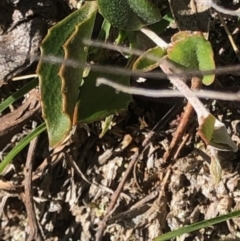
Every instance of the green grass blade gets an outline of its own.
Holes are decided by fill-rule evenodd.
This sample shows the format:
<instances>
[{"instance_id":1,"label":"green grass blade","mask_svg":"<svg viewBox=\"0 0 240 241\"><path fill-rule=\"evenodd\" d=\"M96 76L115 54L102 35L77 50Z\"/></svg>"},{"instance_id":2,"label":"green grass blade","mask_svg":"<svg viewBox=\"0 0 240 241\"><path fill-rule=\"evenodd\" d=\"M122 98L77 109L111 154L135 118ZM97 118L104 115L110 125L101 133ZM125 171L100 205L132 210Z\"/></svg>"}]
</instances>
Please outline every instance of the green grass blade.
<instances>
[{"instance_id":1,"label":"green grass blade","mask_svg":"<svg viewBox=\"0 0 240 241\"><path fill-rule=\"evenodd\" d=\"M29 82L20 89L10 96L0 104L0 113L7 108L14 102L18 99L20 98L34 88L38 85L38 78L34 78L33 80Z\"/></svg>"},{"instance_id":2,"label":"green grass blade","mask_svg":"<svg viewBox=\"0 0 240 241\"><path fill-rule=\"evenodd\" d=\"M45 130L46 130L46 125L47 124L43 123L40 125L28 135L19 142L8 154L3 160L0 164L0 174L3 172L6 167L12 160L23 148L29 144L31 140L32 140L41 133Z\"/></svg>"},{"instance_id":3,"label":"green grass blade","mask_svg":"<svg viewBox=\"0 0 240 241\"><path fill-rule=\"evenodd\" d=\"M111 25L105 18L104 20L101 27L100 32L98 36L98 40L101 41L101 40L105 42L108 40L111 27Z\"/></svg>"},{"instance_id":4,"label":"green grass blade","mask_svg":"<svg viewBox=\"0 0 240 241\"><path fill-rule=\"evenodd\" d=\"M233 218L240 216L240 210L238 210L221 216L206 220L196 223L190 225L164 234L154 239L154 241L162 241L171 239L184 234L188 233L204 228L209 227L216 224L220 223Z\"/></svg>"}]
</instances>

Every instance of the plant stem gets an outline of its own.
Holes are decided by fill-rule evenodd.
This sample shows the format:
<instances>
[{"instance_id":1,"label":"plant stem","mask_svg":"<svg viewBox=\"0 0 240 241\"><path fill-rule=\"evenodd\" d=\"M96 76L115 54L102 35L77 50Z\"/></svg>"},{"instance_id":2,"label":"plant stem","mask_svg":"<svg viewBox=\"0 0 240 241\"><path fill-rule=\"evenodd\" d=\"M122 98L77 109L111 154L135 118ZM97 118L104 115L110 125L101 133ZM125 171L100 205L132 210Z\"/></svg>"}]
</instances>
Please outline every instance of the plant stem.
<instances>
[{"instance_id":1,"label":"plant stem","mask_svg":"<svg viewBox=\"0 0 240 241\"><path fill-rule=\"evenodd\" d=\"M193 93L190 89L186 84L186 79L175 76L168 76L168 78L171 82L185 97L191 104L195 110L197 114L199 120L203 118L206 118L209 114L208 110L205 107L197 97L193 95ZM169 74L177 73L182 72L180 68L171 61L166 58L162 58L160 62L160 66L164 73ZM167 48L169 45L162 39L159 36L149 29L145 28L142 28L141 31L155 43L160 47L163 48Z\"/></svg>"},{"instance_id":2,"label":"plant stem","mask_svg":"<svg viewBox=\"0 0 240 241\"><path fill-rule=\"evenodd\" d=\"M194 96L193 91L191 91L189 87L186 85L185 80L185 79L178 77L172 76L168 76L168 78L171 82L185 97L191 104L195 110L197 114L198 118L198 120L202 118L206 118L209 114L209 112L198 98L199 97ZM175 69L176 68L178 67L173 65L175 64L166 58L163 58L165 59L161 62L160 66L164 73L168 74L172 74L173 72L171 69L172 65Z\"/></svg>"}]
</instances>

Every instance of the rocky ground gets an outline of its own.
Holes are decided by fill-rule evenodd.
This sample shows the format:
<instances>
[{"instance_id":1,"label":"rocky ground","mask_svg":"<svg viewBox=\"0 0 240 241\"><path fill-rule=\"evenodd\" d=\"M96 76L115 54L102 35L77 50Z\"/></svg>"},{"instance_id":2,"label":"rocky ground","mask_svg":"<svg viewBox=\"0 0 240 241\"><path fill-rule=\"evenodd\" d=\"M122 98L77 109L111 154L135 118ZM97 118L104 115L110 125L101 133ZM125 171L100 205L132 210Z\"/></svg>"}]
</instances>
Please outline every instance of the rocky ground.
<instances>
[{"instance_id":1,"label":"rocky ground","mask_svg":"<svg viewBox=\"0 0 240 241\"><path fill-rule=\"evenodd\" d=\"M221 181L217 183L209 171L210 159L208 151L197 134L196 116L192 114L184 135L174 146L175 151L166 163L166 158L172 138L181 122L185 104L184 98L159 99L134 97L128 109L114 116L111 127L101 139L102 122L97 122L87 125L77 127L72 134L61 146L49 151L46 133L41 135L37 141L19 153L0 179L0 240L25 240L30 230L38 230L34 240L75 240L97 240L98 235L104 230L103 240L151 240L159 235L186 225L207 219L239 209L240 203L240 167L239 163L240 153L223 152L219 153L222 169ZM68 14L76 6L76 2L52 1L38 1L45 5L45 11L38 13L38 7L34 5L37 1L20 0L19 8L14 12L14 3L0 2L0 24L2 31L0 39L0 79L9 80L34 62L25 56L21 56L15 61L16 65L11 64L14 50L26 48L33 53L38 53L38 47L48 28ZM40 110L38 89L30 92L26 99L21 99L8 110L1 113L0 126L0 137L1 157L5 156L17 142L33 130L36 124L42 122ZM234 65L239 61L216 14L212 10L210 33L209 38L215 51L215 60L218 66ZM205 103L214 115L225 124L232 138L240 146L240 113L239 102L214 101L206 100ZM229 221L187 234L176 240L240 240L240 220L236 218ZM230 72L216 78L214 85L209 88L230 93L239 91L240 85L239 76ZM9 82L1 83L0 96L2 100L13 93L27 82ZM236 17L226 17L225 21L237 44L239 43L239 23ZM4 32L16 23L20 23L20 30ZM170 28L164 34L167 39L178 30ZM172 88L167 80L161 80L161 86ZM36 31L30 34L27 30L31 26L36 26ZM31 183L27 170L33 169ZM159 85L158 81L152 81L149 87ZM6 16L2 19L1 13L6 7ZM34 65L26 71L33 72L36 66ZM33 200L28 198L27 193L33 193ZM105 213L110 211L107 219ZM10 48L8 52L1 51ZM35 207L35 213L30 211ZM29 38L33 41L30 45ZM10 15L14 17L12 22ZM27 18L31 20L22 21Z\"/></svg>"}]
</instances>

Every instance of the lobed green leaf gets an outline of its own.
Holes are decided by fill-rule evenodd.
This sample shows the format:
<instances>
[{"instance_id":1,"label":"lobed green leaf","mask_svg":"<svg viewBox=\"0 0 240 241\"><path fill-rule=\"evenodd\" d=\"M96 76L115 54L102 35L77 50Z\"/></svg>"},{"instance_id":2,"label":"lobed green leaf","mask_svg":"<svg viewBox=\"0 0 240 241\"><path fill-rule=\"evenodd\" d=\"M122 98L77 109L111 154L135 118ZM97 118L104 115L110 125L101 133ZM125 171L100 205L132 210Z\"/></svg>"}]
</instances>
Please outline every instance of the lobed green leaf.
<instances>
[{"instance_id":1,"label":"lobed green leaf","mask_svg":"<svg viewBox=\"0 0 240 241\"><path fill-rule=\"evenodd\" d=\"M55 146L61 142L65 138L72 128L72 118L68 112L72 112L72 105L65 103L70 102L77 98L76 97L78 87L81 82L81 73L82 69L78 72L80 75L76 80L71 79L63 80L62 76L64 72L60 71L61 66L57 64L51 64L41 61L39 63L37 72L39 76L41 92L43 117L46 123L49 137L50 146ZM80 24L90 19L93 21L93 15L96 11L97 7L97 2L88 2L80 9L71 14L50 29L41 46L41 56L52 56L66 58L64 51L62 46L66 43L69 38L73 38L73 32L77 33L76 26L81 28ZM65 85L66 81L75 81L76 86L74 92L75 93L69 93L74 89ZM73 98L67 100L66 95L73 95ZM84 50L79 49L79 45L77 51L83 52ZM85 35L79 36L84 39ZM87 36L89 36L89 32L87 32ZM81 48L84 48L82 44Z\"/></svg>"},{"instance_id":2,"label":"lobed green leaf","mask_svg":"<svg viewBox=\"0 0 240 241\"><path fill-rule=\"evenodd\" d=\"M145 72L150 71L158 67L159 65L159 63L158 62L151 59L150 60L150 56L152 57L159 58L159 60L165 55L166 51L160 47L157 47L149 49L137 59L133 65L132 69L135 70L142 70Z\"/></svg>"},{"instance_id":3,"label":"lobed green leaf","mask_svg":"<svg viewBox=\"0 0 240 241\"><path fill-rule=\"evenodd\" d=\"M161 20L161 15L159 11L158 7L149 0L98 0L99 10L102 15L106 19L114 26L120 29L124 30L133 31L138 30L143 27L157 22Z\"/></svg>"},{"instance_id":4,"label":"lobed green leaf","mask_svg":"<svg viewBox=\"0 0 240 241\"><path fill-rule=\"evenodd\" d=\"M203 35L199 33L192 35L189 34L189 32L180 32L172 38L173 44L172 46L168 48L168 58L178 64L182 66L187 70L200 70L202 71L215 69L215 64L213 56L213 52L210 42L205 39ZM214 73L209 75L204 75L202 82L206 85L211 85L215 77Z\"/></svg>"}]
</instances>

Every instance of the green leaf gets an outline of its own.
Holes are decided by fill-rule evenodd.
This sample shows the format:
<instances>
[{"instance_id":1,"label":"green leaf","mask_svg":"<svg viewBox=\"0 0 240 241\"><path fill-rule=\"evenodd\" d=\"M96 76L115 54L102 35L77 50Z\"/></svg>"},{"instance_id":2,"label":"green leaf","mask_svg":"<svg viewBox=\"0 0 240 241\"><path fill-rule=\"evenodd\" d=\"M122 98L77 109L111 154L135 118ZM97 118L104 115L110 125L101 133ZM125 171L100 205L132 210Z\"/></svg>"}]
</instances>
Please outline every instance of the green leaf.
<instances>
[{"instance_id":1,"label":"green leaf","mask_svg":"<svg viewBox=\"0 0 240 241\"><path fill-rule=\"evenodd\" d=\"M214 126L216 118L211 114L209 114L206 118L201 120L201 123L199 123L199 128L198 132L203 141L208 145L210 142L211 141L214 130Z\"/></svg>"},{"instance_id":2,"label":"green leaf","mask_svg":"<svg viewBox=\"0 0 240 241\"><path fill-rule=\"evenodd\" d=\"M97 39L100 41L102 41L106 42L109 37L110 29L111 29L111 25L105 18L104 20L101 27L100 32Z\"/></svg>"},{"instance_id":3,"label":"green leaf","mask_svg":"<svg viewBox=\"0 0 240 241\"><path fill-rule=\"evenodd\" d=\"M143 23L133 11L126 0L98 0L99 10L100 12L103 16L105 18L115 27L126 30L137 30L144 26L144 24Z\"/></svg>"},{"instance_id":4,"label":"green leaf","mask_svg":"<svg viewBox=\"0 0 240 241\"><path fill-rule=\"evenodd\" d=\"M133 65L132 69L135 70L142 70L145 72L150 71L158 67L159 67L159 63L156 61L150 59L147 57L152 57L159 58L159 60L163 57L166 52L165 50L159 47L155 47L148 50L137 59Z\"/></svg>"},{"instance_id":5,"label":"green leaf","mask_svg":"<svg viewBox=\"0 0 240 241\"><path fill-rule=\"evenodd\" d=\"M10 96L0 104L0 113L7 108L13 103L17 100L23 96L38 85L38 78L34 78L34 79L30 81L26 84L20 89Z\"/></svg>"},{"instance_id":6,"label":"green leaf","mask_svg":"<svg viewBox=\"0 0 240 241\"><path fill-rule=\"evenodd\" d=\"M189 32L181 32L173 37L173 46L168 48L168 58L178 64L182 66L187 70L200 70L202 71L207 70L211 70L215 69L215 64L213 56L213 51L210 42L205 39L200 33L193 35L189 35ZM204 75L202 82L206 85L210 85L214 81L215 75L211 74L212 75Z\"/></svg>"},{"instance_id":7,"label":"green leaf","mask_svg":"<svg viewBox=\"0 0 240 241\"><path fill-rule=\"evenodd\" d=\"M107 53L106 49L102 48L97 48L93 46L89 46L88 54L88 58L91 58L92 61L97 63L102 62L107 58ZM102 41L106 42L108 40L111 28L112 27L110 23L105 19L104 20L101 27L99 34L97 38L97 41Z\"/></svg>"},{"instance_id":8,"label":"green leaf","mask_svg":"<svg viewBox=\"0 0 240 241\"><path fill-rule=\"evenodd\" d=\"M106 117L104 121L101 122L102 131L101 132L99 136L99 138L102 138L111 127L112 121L114 116L113 115L109 115L111 116Z\"/></svg>"},{"instance_id":9,"label":"green leaf","mask_svg":"<svg viewBox=\"0 0 240 241\"><path fill-rule=\"evenodd\" d=\"M50 146L54 146L60 143L67 135L70 131L72 126L72 117L70 114L73 104L70 106L68 101L73 101L76 99L77 89L81 82L81 72L77 70L80 76L76 80L70 79L64 79L59 76L64 74L62 69L60 73L60 65L56 64L55 65L40 61L38 67L38 73L40 81L42 104L42 111L47 127L50 145ZM79 29L81 28L81 24L85 27L84 21L93 21L93 16L96 12L97 6L97 2L89 2L84 4L84 6L70 15L50 29L41 46L41 55L46 56L53 55L51 56L66 58L68 54L64 52L63 46L69 38L74 39L73 34L79 31L83 33L85 31ZM65 86L67 81L74 81L77 86L76 86L73 94L68 91L72 91L73 87ZM82 54L85 49L74 49ZM67 100L67 95L73 95L72 98ZM87 36L89 36L89 31L87 30ZM81 48L84 48L82 44L80 43ZM86 34L83 34L82 38L84 38ZM76 71L72 76L76 76ZM70 49L69 42L67 47ZM80 56L76 53L76 57Z\"/></svg>"},{"instance_id":10,"label":"green leaf","mask_svg":"<svg viewBox=\"0 0 240 241\"><path fill-rule=\"evenodd\" d=\"M209 227L216 224L223 222L236 217L240 216L240 210L236 211L235 211L228 214L222 215L218 217L206 220L196 223L186 226L170 232L164 234L154 239L154 241L162 241L169 240L171 239L182 235L188 233L204 228Z\"/></svg>"},{"instance_id":11,"label":"green leaf","mask_svg":"<svg viewBox=\"0 0 240 241\"><path fill-rule=\"evenodd\" d=\"M206 144L211 146L218 150L223 151L232 151L237 152L238 148L234 142L231 139L224 124L217 119L211 114L209 114L206 118L202 118L199 122L199 128L198 133L202 139Z\"/></svg>"},{"instance_id":12,"label":"green leaf","mask_svg":"<svg viewBox=\"0 0 240 241\"><path fill-rule=\"evenodd\" d=\"M137 15L140 18L147 24L152 24L157 22L161 20L162 18L158 8L151 0L128 0L129 5L131 8Z\"/></svg>"},{"instance_id":13,"label":"green leaf","mask_svg":"<svg viewBox=\"0 0 240 241\"><path fill-rule=\"evenodd\" d=\"M71 59L76 60L80 63L85 63L87 58L88 51L88 47L83 44L82 39L90 39L92 34L95 18L97 10L96 5L95 8L90 9L87 18L83 20L80 24L76 25L75 30L63 46L65 54L65 59ZM59 75L62 80L62 93L64 102L63 105L63 112L67 114L73 122L73 117L74 111L79 94L79 88L82 83L83 74L84 70L84 66L80 66L77 68L69 66L63 65L62 66L59 72Z\"/></svg>"},{"instance_id":14,"label":"green leaf","mask_svg":"<svg viewBox=\"0 0 240 241\"><path fill-rule=\"evenodd\" d=\"M154 5L151 1L147 0L98 0L99 10L103 17L107 19L112 25L118 28L123 30L127 30L131 31L138 30L144 26L152 24L161 20L161 15L156 5Z\"/></svg>"},{"instance_id":15,"label":"green leaf","mask_svg":"<svg viewBox=\"0 0 240 241\"><path fill-rule=\"evenodd\" d=\"M189 31L181 31L175 34L171 37L171 42L174 43L185 39L192 36L192 33Z\"/></svg>"},{"instance_id":16,"label":"green leaf","mask_svg":"<svg viewBox=\"0 0 240 241\"><path fill-rule=\"evenodd\" d=\"M21 140L7 155L0 164L0 174L2 173L7 166L20 151L25 147L37 136L41 133L46 130L46 126L45 123L43 123L35 129L28 135Z\"/></svg>"},{"instance_id":17,"label":"green leaf","mask_svg":"<svg viewBox=\"0 0 240 241\"><path fill-rule=\"evenodd\" d=\"M101 85L103 86L97 87L96 84L96 78L101 77L106 78L128 86L130 82L130 77L126 76L121 76L108 73L102 74L99 77L99 73L90 72L90 74L84 79L84 83L80 90L79 101L78 105L77 122L80 123L87 123L102 119L106 117L116 113L127 108L129 103L132 99L130 95L122 93L116 93L115 90L110 87Z\"/></svg>"},{"instance_id":18,"label":"green leaf","mask_svg":"<svg viewBox=\"0 0 240 241\"><path fill-rule=\"evenodd\" d=\"M210 145L216 149L222 151L230 151L237 152L238 148L237 146L232 140L229 134L225 125L216 119L214 127L214 132L213 132L211 140L209 144Z\"/></svg>"}]
</instances>

